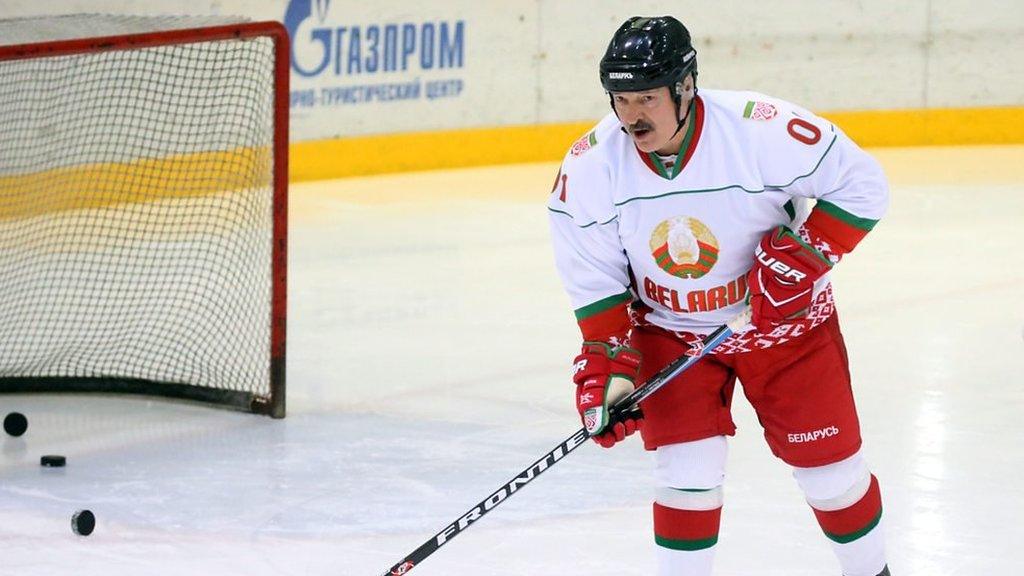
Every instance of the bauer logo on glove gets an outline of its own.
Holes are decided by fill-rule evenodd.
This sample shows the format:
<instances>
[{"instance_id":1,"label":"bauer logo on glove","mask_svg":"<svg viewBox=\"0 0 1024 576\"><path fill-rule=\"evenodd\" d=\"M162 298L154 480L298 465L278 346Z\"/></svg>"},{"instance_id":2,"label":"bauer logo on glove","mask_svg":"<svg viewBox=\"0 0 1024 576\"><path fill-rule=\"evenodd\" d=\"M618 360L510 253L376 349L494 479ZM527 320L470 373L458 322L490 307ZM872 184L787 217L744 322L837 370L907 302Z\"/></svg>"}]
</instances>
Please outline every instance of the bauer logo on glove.
<instances>
[{"instance_id":1,"label":"bauer logo on glove","mask_svg":"<svg viewBox=\"0 0 1024 576\"><path fill-rule=\"evenodd\" d=\"M778 281L781 283L788 282L794 284L807 278L807 274L795 269L772 257L767 255L762 247L759 244L755 249L755 254L758 262L777 274Z\"/></svg>"},{"instance_id":2,"label":"bauer logo on glove","mask_svg":"<svg viewBox=\"0 0 1024 576\"><path fill-rule=\"evenodd\" d=\"M779 324L806 316L812 302L814 282L831 269L832 263L820 252L802 240L790 229L780 226L765 235L755 250L755 262L748 275L749 298L752 314L752 322L760 333L769 333Z\"/></svg>"}]
</instances>

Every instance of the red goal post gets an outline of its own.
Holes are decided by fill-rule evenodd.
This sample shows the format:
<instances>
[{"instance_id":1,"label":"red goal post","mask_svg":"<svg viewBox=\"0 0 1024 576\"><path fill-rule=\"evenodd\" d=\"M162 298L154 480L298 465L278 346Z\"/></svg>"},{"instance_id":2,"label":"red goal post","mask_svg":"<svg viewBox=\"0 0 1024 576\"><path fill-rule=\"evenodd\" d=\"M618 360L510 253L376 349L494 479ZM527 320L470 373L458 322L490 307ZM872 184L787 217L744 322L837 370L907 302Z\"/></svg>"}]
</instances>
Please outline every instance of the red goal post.
<instances>
[{"instance_id":1,"label":"red goal post","mask_svg":"<svg viewBox=\"0 0 1024 576\"><path fill-rule=\"evenodd\" d=\"M0 71L0 392L105 392L157 395L219 404L278 417L285 416L285 356L287 240L289 46L286 29L278 22L246 22L220 18L71 15L0 21Z\"/></svg>"}]
</instances>

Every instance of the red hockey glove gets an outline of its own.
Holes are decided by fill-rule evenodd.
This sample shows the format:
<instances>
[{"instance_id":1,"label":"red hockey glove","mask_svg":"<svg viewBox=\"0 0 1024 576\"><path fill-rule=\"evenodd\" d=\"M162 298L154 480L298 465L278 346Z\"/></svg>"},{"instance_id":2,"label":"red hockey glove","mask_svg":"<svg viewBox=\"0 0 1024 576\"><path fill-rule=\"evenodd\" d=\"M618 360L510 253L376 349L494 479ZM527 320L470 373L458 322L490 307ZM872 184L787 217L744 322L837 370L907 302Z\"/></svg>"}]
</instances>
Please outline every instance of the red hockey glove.
<instances>
[{"instance_id":1,"label":"red hockey glove","mask_svg":"<svg viewBox=\"0 0 1024 576\"><path fill-rule=\"evenodd\" d=\"M638 408L613 418L609 415L609 407L633 391L640 365L641 355L637 350L626 347L613 347L603 342L584 342L581 354L575 358L573 369L573 381L577 384L576 395L576 404L586 430L597 443L608 448L632 434L641 427L642 415Z\"/></svg>"},{"instance_id":2,"label":"red hockey glove","mask_svg":"<svg viewBox=\"0 0 1024 576\"><path fill-rule=\"evenodd\" d=\"M755 264L748 274L749 300L752 311L752 322L760 333L768 333L776 326L787 321L805 317L812 303L813 283L832 267L831 262L820 252L803 241L792 230L780 225L766 235L755 250Z\"/></svg>"}]
</instances>

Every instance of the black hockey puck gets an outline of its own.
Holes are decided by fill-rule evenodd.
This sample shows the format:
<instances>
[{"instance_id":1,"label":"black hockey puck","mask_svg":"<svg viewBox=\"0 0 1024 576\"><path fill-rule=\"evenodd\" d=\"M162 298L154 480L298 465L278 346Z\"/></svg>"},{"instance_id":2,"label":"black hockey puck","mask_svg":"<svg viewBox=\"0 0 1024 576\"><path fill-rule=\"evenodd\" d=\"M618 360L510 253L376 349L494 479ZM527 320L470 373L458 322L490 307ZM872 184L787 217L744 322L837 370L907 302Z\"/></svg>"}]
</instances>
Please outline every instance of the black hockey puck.
<instances>
[{"instance_id":1,"label":"black hockey puck","mask_svg":"<svg viewBox=\"0 0 1024 576\"><path fill-rule=\"evenodd\" d=\"M40 464L45 467L61 467L65 466L66 462L65 456L59 455L43 455L40 460Z\"/></svg>"},{"instance_id":2,"label":"black hockey puck","mask_svg":"<svg viewBox=\"0 0 1024 576\"><path fill-rule=\"evenodd\" d=\"M27 429L28 423L27 418L22 414L18 412L12 412L7 414L3 423L4 430L10 435L16 437L23 435Z\"/></svg>"},{"instance_id":3,"label":"black hockey puck","mask_svg":"<svg viewBox=\"0 0 1024 576\"><path fill-rule=\"evenodd\" d=\"M81 510L74 513L71 519L71 526L74 533L83 536L87 536L91 534L95 527L95 515L89 510Z\"/></svg>"}]
</instances>

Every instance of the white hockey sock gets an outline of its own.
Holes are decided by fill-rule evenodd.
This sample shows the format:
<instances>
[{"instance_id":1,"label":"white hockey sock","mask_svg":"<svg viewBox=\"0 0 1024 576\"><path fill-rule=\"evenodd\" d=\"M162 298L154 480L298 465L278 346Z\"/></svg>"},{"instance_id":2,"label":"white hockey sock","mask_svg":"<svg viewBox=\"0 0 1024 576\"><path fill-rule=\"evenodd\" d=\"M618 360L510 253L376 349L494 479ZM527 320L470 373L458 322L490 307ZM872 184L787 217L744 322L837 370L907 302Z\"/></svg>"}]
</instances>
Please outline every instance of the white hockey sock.
<instances>
[{"instance_id":1,"label":"white hockey sock","mask_svg":"<svg viewBox=\"0 0 1024 576\"><path fill-rule=\"evenodd\" d=\"M881 520L868 532L856 540L845 543L830 541L841 568L844 576L877 576L882 571L886 564L884 545L884 535L883 524Z\"/></svg>"},{"instance_id":2,"label":"white hockey sock","mask_svg":"<svg viewBox=\"0 0 1024 576\"><path fill-rule=\"evenodd\" d=\"M658 546L657 553L658 576L711 576L715 547L694 551L680 551L668 549Z\"/></svg>"}]
</instances>

